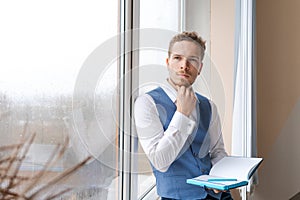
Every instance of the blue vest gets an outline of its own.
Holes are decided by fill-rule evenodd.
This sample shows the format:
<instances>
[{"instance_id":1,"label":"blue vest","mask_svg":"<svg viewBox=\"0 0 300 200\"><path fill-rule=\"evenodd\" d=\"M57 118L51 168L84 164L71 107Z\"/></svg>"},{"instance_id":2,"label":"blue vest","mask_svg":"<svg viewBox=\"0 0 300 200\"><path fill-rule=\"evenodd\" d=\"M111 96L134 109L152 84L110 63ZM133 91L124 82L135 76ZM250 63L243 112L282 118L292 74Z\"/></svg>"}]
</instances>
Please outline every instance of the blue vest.
<instances>
[{"instance_id":1,"label":"blue vest","mask_svg":"<svg viewBox=\"0 0 300 200\"><path fill-rule=\"evenodd\" d=\"M200 150L201 147L208 130L211 118L211 107L208 99L196 93L200 103L198 104L201 115L198 118L198 124L196 128L189 138L174 162L170 166L166 172L161 172L155 169L155 167L151 164L156 180L157 192L159 196L163 197L188 200L189 199L203 199L208 195L204 188L186 183L186 179L209 173L212 165L208 152L208 147L203 155L203 149ZM163 89L159 87L147 93L154 99L159 115L160 120L163 125L163 129L166 130L176 110L176 106L163 90Z\"/></svg>"}]
</instances>

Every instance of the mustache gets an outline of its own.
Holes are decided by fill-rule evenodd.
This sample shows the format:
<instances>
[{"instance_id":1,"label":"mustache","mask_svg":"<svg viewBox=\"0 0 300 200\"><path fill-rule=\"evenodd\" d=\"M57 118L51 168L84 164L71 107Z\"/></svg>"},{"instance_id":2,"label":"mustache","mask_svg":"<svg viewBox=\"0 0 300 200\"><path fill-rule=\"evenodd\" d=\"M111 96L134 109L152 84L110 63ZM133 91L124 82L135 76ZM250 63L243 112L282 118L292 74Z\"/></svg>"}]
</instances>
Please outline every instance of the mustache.
<instances>
[{"instance_id":1,"label":"mustache","mask_svg":"<svg viewBox=\"0 0 300 200\"><path fill-rule=\"evenodd\" d=\"M190 75L190 73L188 73L185 71L177 71L176 74L179 75Z\"/></svg>"}]
</instances>

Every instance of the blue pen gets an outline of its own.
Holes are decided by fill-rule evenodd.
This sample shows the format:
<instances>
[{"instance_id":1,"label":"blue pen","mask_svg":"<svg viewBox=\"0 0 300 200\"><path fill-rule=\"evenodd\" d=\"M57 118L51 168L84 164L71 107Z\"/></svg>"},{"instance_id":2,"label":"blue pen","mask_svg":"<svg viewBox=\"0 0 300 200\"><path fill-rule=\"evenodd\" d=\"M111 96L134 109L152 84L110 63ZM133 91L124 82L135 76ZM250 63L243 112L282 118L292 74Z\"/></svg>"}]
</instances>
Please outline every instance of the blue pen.
<instances>
[{"instance_id":1,"label":"blue pen","mask_svg":"<svg viewBox=\"0 0 300 200\"><path fill-rule=\"evenodd\" d=\"M209 182L216 181L221 181L219 182L224 181L237 181L237 179L231 178L209 178L208 180Z\"/></svg>"}]
</instances>

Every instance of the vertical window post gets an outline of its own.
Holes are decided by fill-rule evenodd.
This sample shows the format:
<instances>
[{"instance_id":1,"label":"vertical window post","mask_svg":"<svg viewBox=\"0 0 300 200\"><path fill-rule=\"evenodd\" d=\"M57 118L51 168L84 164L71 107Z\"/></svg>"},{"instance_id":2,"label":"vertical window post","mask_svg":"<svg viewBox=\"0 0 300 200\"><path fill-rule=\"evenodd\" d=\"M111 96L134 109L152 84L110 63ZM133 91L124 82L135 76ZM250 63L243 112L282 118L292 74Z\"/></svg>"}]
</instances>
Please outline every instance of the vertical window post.
<instances>
[{"instance_id":1,"label":"vertical window post","mask_svg":"<svg viewBox=\"0 0 300 200\"><path fill-rule=\"evenodd\" d=\"M138 63L138 48L139 8L139 1L129 0L122 0L120 3L120 53L119 78L120 76L119 85L119 101L120 115L119 122L120 144L120 167L119 192L119 200L131 200L137 198L137 193L136 178L132 172L136 171L134 168L134 158L135 144L134 140L136 139L134 131L135 131L133 117L133 106L135 98L133 89L137 88L138 80L138 75L137 71Z\"/></svg>"},{"instance_id":2,"label":"vertical window post","mask_svg":"<svg viewBox=\"0 0 300 200\"><path fill-rule=\"evenodd\" d=\"M251 157L256 156L256 119L255 84L254 50L254 14L255 12L254 7L255 3L254 0L236 0L236 19L235 42L235 89L234 100L233 123L232 150L232 154L235 155L247 157ZM250 183L246 190L244 187L241 191L242 197L243 200L247 199L247 191L250 191L251 184Z\"/></svg>"}]
</instances>

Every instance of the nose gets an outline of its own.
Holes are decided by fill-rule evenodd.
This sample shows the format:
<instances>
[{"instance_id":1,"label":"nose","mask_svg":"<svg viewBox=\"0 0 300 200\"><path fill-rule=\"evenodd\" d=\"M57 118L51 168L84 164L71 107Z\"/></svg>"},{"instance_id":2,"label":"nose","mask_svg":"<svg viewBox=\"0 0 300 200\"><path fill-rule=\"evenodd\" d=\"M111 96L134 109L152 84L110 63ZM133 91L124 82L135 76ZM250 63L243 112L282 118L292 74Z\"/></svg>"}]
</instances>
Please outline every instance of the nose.
<instances>
[{"instance_id":1,"label":"nose","mask_svg":"<svg viewBox=\"0 0 300 200\"><path fill-rule=\"evenodd\" d=\"M189 63L187 59L182 59L180 66L181 66L181 69L186 70L190 69L189 68Z\"/></svg>"}]
</instances>

